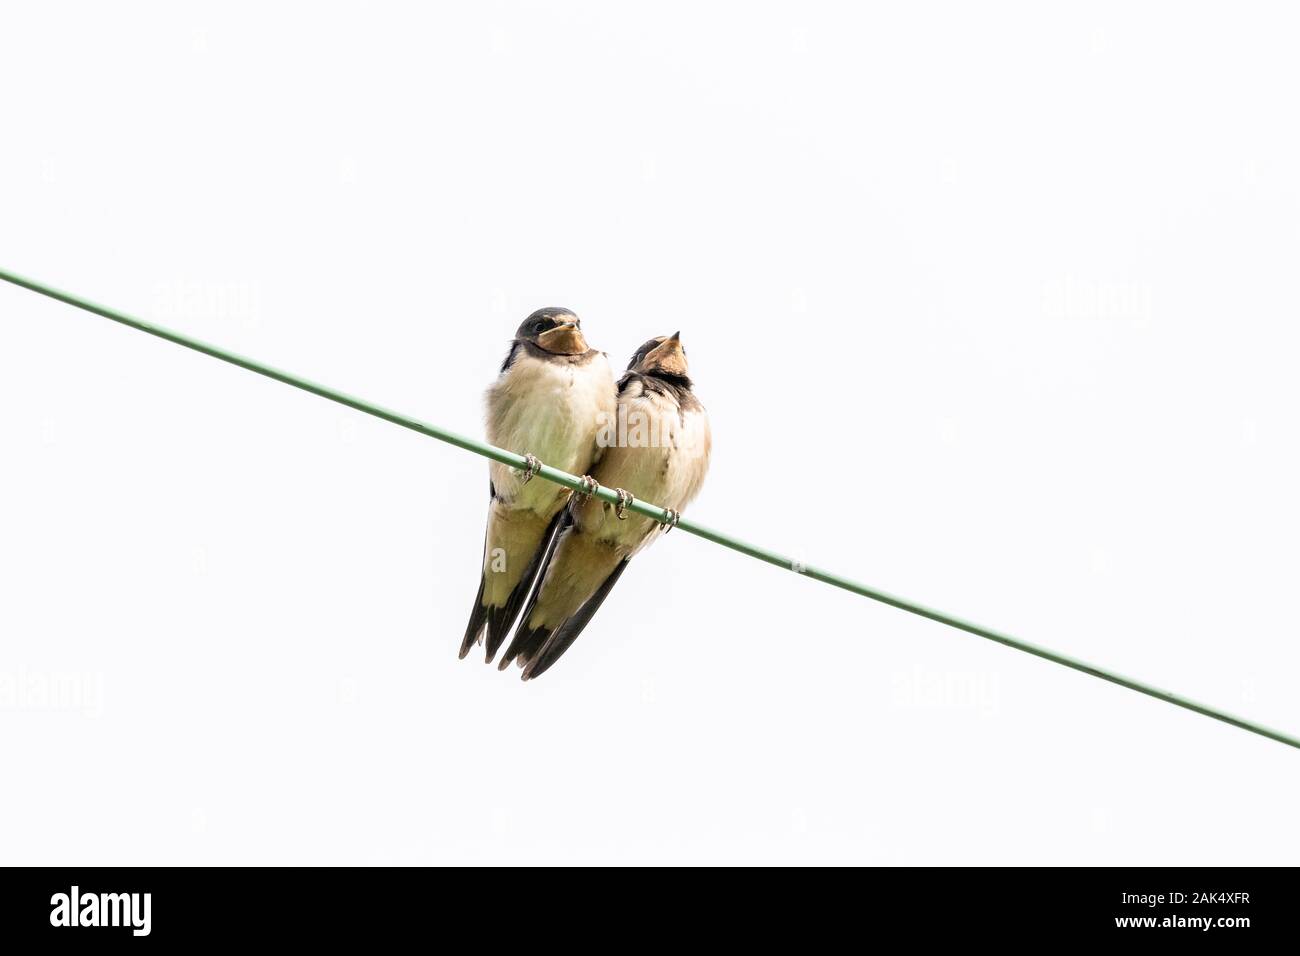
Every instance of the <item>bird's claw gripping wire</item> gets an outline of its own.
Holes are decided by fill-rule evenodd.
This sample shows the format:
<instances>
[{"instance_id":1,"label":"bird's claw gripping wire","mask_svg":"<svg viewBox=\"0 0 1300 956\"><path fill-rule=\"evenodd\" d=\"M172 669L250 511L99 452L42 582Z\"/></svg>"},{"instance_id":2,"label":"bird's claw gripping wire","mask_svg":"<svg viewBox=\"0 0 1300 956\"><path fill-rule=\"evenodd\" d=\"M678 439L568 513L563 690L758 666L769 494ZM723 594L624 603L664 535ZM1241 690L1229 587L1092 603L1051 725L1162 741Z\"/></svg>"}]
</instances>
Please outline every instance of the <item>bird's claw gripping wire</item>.
<instances>
[{"instance_id":1,"label":"bird's claw gripping wire","mask_svg":"<svg viewBox=\"0 0 1300 956\"><path fill-rule=\"evenodd\" d=\"M596 479L589 475L584 475L579 478L580 487L574 492L588 502L594 494L599 490L600 486Z\"/></svg>"},{"instance_id":2,"label":"bird's claw gripping wire","mask_svg":"<svg viewBox=\"0 0 1300 956\"><path fill-rule=\"evenodd\" d=\"M531 479L537 475L540 470L542 462L532 454L525 454L524 457L527 467L525 470L516 469L516 473L521 475L520 484L527 484Z\"/></svg>"},{"instance_id":3,"label":"bird's claw gripping wire","mask_svg":"<svg viewBox=\"0 0 1300 956\"><path fill-rule=\"evenodd\" d=\"M618 498L618 503L616 509L616 515L619 520L625 520L627 517L626 509L631 505L634 500L634 496L629 492L621 488L616 488L614 491Z\"/></svg>"},{"instance_id":4,"label":"bird's claw gripping wire","mask_svg":"<svg viewBox=\"0 0 1300 956\"><path fill-rule=\"evenodd\" d=\"M673 509L664 509L665 515L661 522L665 527L664 534L666 534L678 526L681 516L681 512Z\"/></svg>"}]
</instances>

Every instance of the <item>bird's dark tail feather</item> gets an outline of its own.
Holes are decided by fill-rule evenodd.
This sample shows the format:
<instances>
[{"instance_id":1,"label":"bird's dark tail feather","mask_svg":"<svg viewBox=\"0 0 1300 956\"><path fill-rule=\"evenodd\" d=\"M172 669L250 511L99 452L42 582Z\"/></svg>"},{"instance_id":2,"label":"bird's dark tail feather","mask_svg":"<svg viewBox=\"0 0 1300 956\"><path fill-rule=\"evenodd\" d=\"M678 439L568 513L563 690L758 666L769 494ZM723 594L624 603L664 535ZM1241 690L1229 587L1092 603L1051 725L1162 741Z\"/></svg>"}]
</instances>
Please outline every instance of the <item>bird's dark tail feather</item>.
<instances>
[{"instance_id":1,"label":"bird's dark tail feather","mask_svg":"<svg viewBox=\"0 0 1300 956\"><path fill-rule=\"evenodd\" d=\"M539 572L549 558L558 528L565 513L563 509L552 518L538 547L518 583L501 608L487 608L486 651L486 662L491 662L513 626L525 601L528 597Z\"/></svg>"},{"instance_id":2,"label":"bird's dark tail feather","mask_svg":"<svg viewBox=\"0 0 1300 956\"><path fill-rule=\"evenodd\" d=\"M459 658L464 659L478 639L487 620L488 608L483 605L483 598L486 581L486 574L481 577L478 591L464 637L459 652Z\"/></svg>"},{"instance_id":3,"label":"bird's dark tail feather","mask_svg":"<svg viewBox=\"0 0 1300 956\"><path fill-rule=\"evenodd\" d=\"M527 613L523 619L525 623L520 626L505 655L498 666L500 670L505 670L512 661L516 662L522 667L526 667L533 654L552 636L553 630L546 628L527 628Z\"/></svg>"},{"instance_id":4,"label":"bird's dark tail feather","mask_svg":"<svg viewBox=\"0 0 1300 956\"><path fill-rule=\"evenodd\" d=\"M479 640L486 618L486 609L483 605L483 599L486 581L485 572L481 574L480 583L466 631L458 655L459 659L464 659L473 645ZM486 559L488 538L487 530L485 531L483 554L483 563ZM495 499L496 493L494 485L489 478L490 500Z\"/></svg>"},{"instance_id":5,"label":"bird's dark tail feather","mask_svg":"<svg viewBox=\"0 0 1300 956\"><path fill-rule=\"evenodd\" d=\"M536 650L531 649L522 676L525 681L538 677L552 666L577 639L606 598L628 565L628 559L623 559L614 569L588 601L584 603L574 615L569 618L557 629L538 640L537 632L530 643Z\"/></svg>"},{"instance_id":6,"label":"bird's dark tail feather","mask_svg":"<svg viewBox=\"0 0 1300 956\"><path fill-rule=\"evenodd\" d=\"M524 666L532 652L549 637L551 631L544 629L530 629L526 624L535 606L544 580L562 535L573 522L570 507L566 507L557 517L558 525L547 546L535 574L536 582L521 616L521 623L498 666L499 670L505 670L511 662L518 659L520 666Z\"/></svg>"}]
</instances>

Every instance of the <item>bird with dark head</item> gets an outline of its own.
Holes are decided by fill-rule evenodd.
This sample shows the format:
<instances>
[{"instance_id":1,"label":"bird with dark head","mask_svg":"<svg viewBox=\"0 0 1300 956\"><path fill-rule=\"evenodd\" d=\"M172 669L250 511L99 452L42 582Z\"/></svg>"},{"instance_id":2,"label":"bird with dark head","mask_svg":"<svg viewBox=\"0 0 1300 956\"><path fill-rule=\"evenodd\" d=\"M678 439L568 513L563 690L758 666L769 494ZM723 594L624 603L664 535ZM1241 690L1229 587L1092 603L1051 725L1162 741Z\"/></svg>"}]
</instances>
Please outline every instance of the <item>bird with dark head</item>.
<instances>
[{"instance_id":1,"label":"bird with dark head","mask_svg":"<svg viewBox=\"0 0 1300 956\"><path fill-rule=\"evenodd\" d=\"M567 308L549 307L538 310L525 319L516 333L505 365L509 365L518 348L523 348L539 355L579 357L585 356L590 350L581 330L581 320Z\"/></svg>"},{"instance_id":2,"label":"bird with dark head","mask_svg":"<svg viewBox=\"0 0 1300 956\"><path fill-rule=\"evenodd\" d=\"M602 419L615 413L616 389L606 355L588 346L578 316L564 308L543 308L531 314L518 328L497 380L486 392L487 438L494 445L524 455L531 454L544 463L575 474L585 474L598 458L597 432ZM476 642L485 642L487 661L491 661L510 630L526 598L570 496L570 490L546 481L530 481L531 476L496 462L490 465L490 506L478 592L460 649L463 659Z\"/></svg>"},{"instance_id":3,"label":"bird with dark head","mask_svg":"<svg viewBox=\"0 0 1300 956\"><path fill-rule=\"evenodd\" d=\"M707 471L712 443L706 411L695 396L680 333L651 339L637 350L618 385L618 407L613 428L603 430L598 439L603 451L591 474L605 488L624 490L639 499L679 512L698 494ZM510 645L498 666L503 669L516 660L526 681L541 675L574 643L608 595L632 558L666 529L661 523L594 498L575 497L563 514L562 522L537 575L537 584Z\"/></svg>"}]
</instances>

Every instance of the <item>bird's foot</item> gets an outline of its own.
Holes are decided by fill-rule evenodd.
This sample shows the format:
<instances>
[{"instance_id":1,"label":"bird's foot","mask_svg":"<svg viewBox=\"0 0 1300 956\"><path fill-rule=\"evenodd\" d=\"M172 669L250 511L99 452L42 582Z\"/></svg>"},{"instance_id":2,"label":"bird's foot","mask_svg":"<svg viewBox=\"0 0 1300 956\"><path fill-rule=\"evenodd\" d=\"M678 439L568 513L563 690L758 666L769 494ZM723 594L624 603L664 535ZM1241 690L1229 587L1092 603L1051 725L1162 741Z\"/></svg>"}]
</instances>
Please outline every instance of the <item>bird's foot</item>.
<instances>
[{"instance_id":1,"label":"bird's foot","mask_svg":"<svg viewBox=\"0 0 1300 956\"><path fill-rule=\"evenodd\" d=\"M679 511L671 509L665 509L665 514L661 522L665 527L664 535L678 526L681 516Z\"/></svg>"},{"instance_id":2,"label":"bird's foot","mask_svg":"<svg viewBox=\"0 0 1300 956\"><path fill-rule=\"evenodd\" d=\"M521 476L520 481L521 484L527 484L532 478L536 476L540 469L542 464L538 458L531 454L525 454L524 457L527 467L525 470L515 469L515 473Z\"/></svg>"},{"instance_id":3,"label":"bird's foot","mask_svg":"<svg viewBox=\"0 0 1300 956\"><path fill-rule=\"evenodd\" d=\"M614 491L618 498L618 503L616 507L616 515L619 520L625 520L627 517L626 509L632 504L635 499L631 493L621 488L616 488Z\"/></svg>"},{"instance_id":4,"label":"bird's foot","mask_svg":"<svg viewBox=\"0 0 1300 956\"><path fill-rule=\"evenodd\" d=\"M574 493L581 497L588 502L594 494L599 490L600 486L598 482L594 478L589 475L583 475L580 479L580 488L576 489Z\"/></svg>"}]
</instances>

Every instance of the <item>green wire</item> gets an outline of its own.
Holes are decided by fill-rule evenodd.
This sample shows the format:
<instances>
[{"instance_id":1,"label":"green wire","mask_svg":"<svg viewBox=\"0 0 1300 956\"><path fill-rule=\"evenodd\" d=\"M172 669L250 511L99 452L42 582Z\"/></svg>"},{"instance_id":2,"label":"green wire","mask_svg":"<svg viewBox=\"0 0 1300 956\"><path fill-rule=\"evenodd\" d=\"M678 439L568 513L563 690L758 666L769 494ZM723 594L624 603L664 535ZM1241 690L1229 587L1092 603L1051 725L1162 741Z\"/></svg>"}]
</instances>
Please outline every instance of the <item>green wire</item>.
<instances>
[{"instance_id":1,"label":"green wire","mask_svg":"<svg viewBox=\"0 0 1300 956\"><path fill-rule=\"evenodd\" d=\"M1300 739L1051 650L867 586L700 525L683 517L677 525L681 530L762 561L1069 668L1299 749ZM525 469L529 465L523 456L438 427L370 403L263 364L0 269L0 279L29 290L237 366L518 469ZM536 473L542 478L574 490L583 490L580 478L543 464ZM670 521L671 513L655 505L634 499L628 509L661 522ZM620 503L614 491L601 487L595 493L601 500L614 504Z\"/></svg>"}]
</instances>

